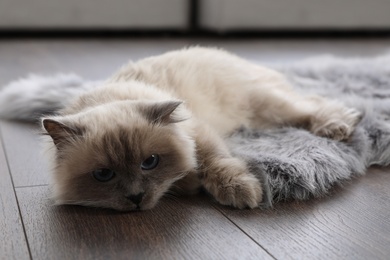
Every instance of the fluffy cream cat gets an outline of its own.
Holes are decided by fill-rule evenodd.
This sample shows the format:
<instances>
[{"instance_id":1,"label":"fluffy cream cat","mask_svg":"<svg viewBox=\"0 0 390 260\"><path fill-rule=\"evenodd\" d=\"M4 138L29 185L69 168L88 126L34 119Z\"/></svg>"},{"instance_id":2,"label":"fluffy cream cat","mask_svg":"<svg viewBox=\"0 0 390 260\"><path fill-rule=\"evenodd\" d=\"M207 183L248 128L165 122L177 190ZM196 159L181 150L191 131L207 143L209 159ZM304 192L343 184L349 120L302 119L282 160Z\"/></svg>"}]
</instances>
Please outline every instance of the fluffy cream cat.
<instances>
[{"instance_id":1,"label":"fluffy cream cat","mask_svg":"<svg viewBox=\"0 0 390 260\"><path fill-rule=\"evenodd\" d=\"M151 209L170 188L193 194L201 185L221 204L241 208L256 208L262 200L262 185L248 170L244 162L232 156L224 143L224 138L241 126L252 128L271 128L289 125L306 128L317 135L342 140L348 138L359 118L357 112L338 103L315 96L302 96L294 92L281 74L247 61L221 50L196 47L177 51L127 64L101 86L82 95L56 115L42 118L43 127L52 138L55 149L54 193L57 204L76 204L111 208L124 211L139 209Z\"/></svg>"}]
</instances>

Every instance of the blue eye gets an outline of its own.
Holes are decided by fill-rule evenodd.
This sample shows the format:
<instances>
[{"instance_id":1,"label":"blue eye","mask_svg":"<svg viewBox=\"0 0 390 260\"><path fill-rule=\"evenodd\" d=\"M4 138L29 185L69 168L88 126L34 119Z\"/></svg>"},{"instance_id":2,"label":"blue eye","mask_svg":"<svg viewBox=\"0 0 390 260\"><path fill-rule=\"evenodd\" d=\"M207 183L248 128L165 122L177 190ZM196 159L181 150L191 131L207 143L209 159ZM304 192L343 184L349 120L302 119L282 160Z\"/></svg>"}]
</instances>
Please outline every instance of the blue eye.
<instances>
[{"instance_id":1,"label":"blue eye","mask_svg":"<svg viewBox=\"0 0 390 260\"><path fill-rule=\"evenodd\" d=\"M115 176L115 172L109 169L99 169L92 172L94 178L98 181L102 182L106 182L114 178Z\"/></svg>"},{"instance_id":2,"label":"blue eye","mask_svg":"<svg viewBox=\"0 0 390 260\"><path fill-rule=\"evenodd\" d=\"M141 167L144 170L149 170L153 169L158 165L159 161L159 156L155 154L153 155L152 155L148 158L142 162Z\"/></svg>"}]
</instances>

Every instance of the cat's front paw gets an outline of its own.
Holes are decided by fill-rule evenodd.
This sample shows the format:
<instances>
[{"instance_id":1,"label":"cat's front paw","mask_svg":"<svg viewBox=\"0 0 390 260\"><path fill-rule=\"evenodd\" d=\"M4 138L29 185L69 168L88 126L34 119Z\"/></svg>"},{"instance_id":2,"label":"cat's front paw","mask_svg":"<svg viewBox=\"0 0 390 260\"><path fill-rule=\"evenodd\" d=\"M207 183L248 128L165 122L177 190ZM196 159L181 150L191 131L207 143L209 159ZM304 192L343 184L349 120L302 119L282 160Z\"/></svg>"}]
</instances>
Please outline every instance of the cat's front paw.
<instances>
[{"instance_id":1,"label":"cat's front paw","mask_svg":"<svg viewBox=\"0 0 390 260\"><path fill-rule=\"evenodd\" d=\"M240 209L247 208L254 208L258 207L261 202L262 198L262 191L260 182L253 176L246 174L236 176L221 184L218 188L217 194L215 197L220 204L232 206Z\"/></svg>"},{"instance_id":2,"label":"cat's front paw","mask_svg":"<svg viewBox=\"0 0 390 260\"><path fill-rule=\"evenodd\" d=\"M361 113L356 110L351 108L347 108L343 106L337 106L327 111L323 111L315 120L312 124L312 132L316 135L333 139L339 141L348 139L354 129L356 125L361 119Z\"/></svg>"},{"instance_id":3,"label":"cat's front paw","mask_svg":"<svg viewBox=\"0 0 390 260\"><path fill-rule=\"evenodd\" d=\"M227 160L223 160L219 163L225 164L218 167L218 172L216 173L214 178L211 178L204 183L204 187L211 193L218 202L224 205L232 206L240 209L247 208L254 208L258 207L262 200L262 187L258 179L249 173L245 165L237 159L233 158Z\"/></svg>"}]
</instances>

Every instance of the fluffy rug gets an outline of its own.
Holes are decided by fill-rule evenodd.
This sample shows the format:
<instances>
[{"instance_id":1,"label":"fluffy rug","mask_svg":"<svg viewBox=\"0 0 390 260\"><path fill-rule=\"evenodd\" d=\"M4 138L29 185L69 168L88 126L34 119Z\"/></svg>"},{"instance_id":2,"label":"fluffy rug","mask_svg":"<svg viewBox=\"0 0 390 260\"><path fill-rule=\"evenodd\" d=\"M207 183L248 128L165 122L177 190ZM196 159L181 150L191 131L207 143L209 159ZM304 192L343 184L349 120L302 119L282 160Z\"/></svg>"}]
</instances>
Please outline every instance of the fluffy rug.
<instances>
[{"instance_id":1,"label":"fluffy rug","mask_svg":"<svg viewBox=\"0 0 390 260\"><path fill-rule=\"evenodd\" d=\"M295 199L302 200L326 195L333 186L353 177L364 174L370 165L380 165L384 166L390 163L390 54L379 58L363 59L344 59L329 57L318 57L287 66L275 68L287 76L292 85L303 94L318 94L343 101L349 106L356 108L363 112L363 118L349 140L345 142L339 142L315 136L305 130L293 128L287 128L268 131L252 131L248 129L240 129L226 140L233 154L246 160L251 170L262 182L266 195L262 205L267 207L280 200ZM42 112L48 113L47 106L54 110L64 105L73 97L94 86L94 82L86 81L75 75L62 74L51 77L44 77L32 75L25 79L19 80L11 83L0 92L0 117L27 120L38 117ZM60 100L64 103L50 103L50 100ZM44 92L45 99L40 98ZM20 95L21 91L26 95ZM39 98L31 99L31 96ZM29 106L25 105L28 100ZM29 109L34 106L34 110Z\"/></svg>"},{"instance_id":2,"label":"fluffy rug","mask_svg":"<svg viewBox=\"0 0 390 260\"><path fill-rule=\"evenodd\" d=\"M239 129L228 141L232 152L237 156L245 159L248 163L252 172L261 179L266 193L263 206L270 206L276 201L291 199L305 200L314 197L320 197L328 193L329 189L338 184L353 177L365 174L367 168L372 165L387 166L390 162L390 54L383 57L371 59L343 59L331 57L318 57L287 66L275 68L286 75L295 88L305 94L318 94L343 101L348 106L358 108L363 114L363 118L348 141L344 142L335 141L315 136L305 130L293 128L287 128L269 131L252 131L248 129Z\"/></svg>"}]
</instances>

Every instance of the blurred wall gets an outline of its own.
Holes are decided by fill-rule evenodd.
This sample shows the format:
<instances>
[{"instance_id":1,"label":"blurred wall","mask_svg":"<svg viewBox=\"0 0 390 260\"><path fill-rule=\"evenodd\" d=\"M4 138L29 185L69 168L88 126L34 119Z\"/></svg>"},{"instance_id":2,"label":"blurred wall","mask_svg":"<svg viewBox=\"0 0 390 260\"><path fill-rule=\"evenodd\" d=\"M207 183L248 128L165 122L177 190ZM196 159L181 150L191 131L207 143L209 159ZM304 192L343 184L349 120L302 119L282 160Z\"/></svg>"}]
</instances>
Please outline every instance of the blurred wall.
<instances>
[{"instance_id":1,"label":"blurred wall","mask_svg":"<svg viewBox=\"0 0 390 260\"><path fill-rule=\"evenodd\" d=\"M166 29L189 30L192 25L190 21L197 21L197 25L204 29L221 32L235 30L288 29L371 29L390 29L390 0L0 0L0 28L13 29L55 29L59 28L74 29L91 29ZM195 12L190 12L190 7L198 6ZM195 18L190 16L195 14Z\"/></svg>"},{"instance_id":2,"label":"blurred wall","mask_svg":"<svg viewBox=\"0 0 390 260\"><path fill-rule=\"evenodd\" d=\"M188 16L189 8L187 0L0 0L0 28L51 28L81 28L86 29L90 28L141 29L186 29L188 24Z\"/></svg>"},{"instance_id":3,"label":"blurred wall","mask_svg":"<svg viewBox=\"0 0 390 260\"><path fill-rule=\"evenodd\" d=\"M287 29L315 29L319 28L328 29L341 29L390 28L390 0L201 0L200 9L200 17L199 22L201 27L219 31L247 29L245 30L262 29L276 29L280 28Z\"/></svg>"}]
</instances>

